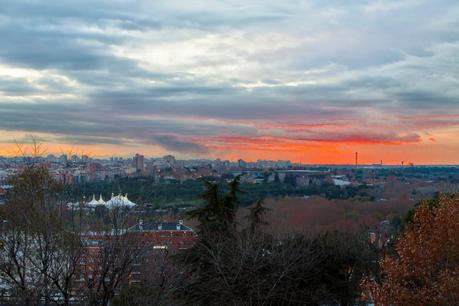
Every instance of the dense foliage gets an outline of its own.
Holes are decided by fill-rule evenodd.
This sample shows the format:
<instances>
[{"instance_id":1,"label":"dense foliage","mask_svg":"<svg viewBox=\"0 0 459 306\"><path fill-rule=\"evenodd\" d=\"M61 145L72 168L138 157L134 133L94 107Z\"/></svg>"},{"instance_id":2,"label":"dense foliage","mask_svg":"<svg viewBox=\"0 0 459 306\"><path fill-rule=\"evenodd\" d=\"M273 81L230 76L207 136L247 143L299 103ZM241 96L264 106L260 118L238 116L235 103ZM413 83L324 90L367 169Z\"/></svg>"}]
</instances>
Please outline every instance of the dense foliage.
<instances>
[{"instance_id":1,"label":"dense foliage","mask_svg":"<svg viewBox=\"0 0 459 306\"><path fill-rule=\"evenodd\" d=\"M382 280L379 282L367 280L366 286L378 305L459 305L459 195L453 196L442 196L433 201L425 201L415 210L405 231L396 245L396 254L392 256L387 256L381 263Z\"/></svg>"},{"instance_id":2,"label":"dense foliage","mask_svg":"<svg viewBox=\"0 0 459 306\"><path fill-rule=\"evenodd\" d=\"M277 237L266 234L262 229L266 225L262 217L265 211L260 201L252 208L248 217L249 223L247 228L238 227L234 215L237 208L239 184L237 177L230 185L229 189L225 194L221 194L217 185L208 183L208 190L204 195L206 205L191 212L190 216L199 220L198 235L199 239L192 249L181 254L179 262L188 276L183 286L176 291L179 301L187 305L316 305L325 303L351 305L360 297L360 282L362 275L374 272L375 249L369 244L367 236L353 233L327 233L316 236L308 236L300 234Z\"/></svg>"},{"instance_id":3,"label":"dense foliage","mask_svg":"<svg viewBox=\"0 0 459 306\"><path fill-rule=\"evenodd\" d=\"M155 208L178 206L197 206L203 203L202 198L199 196L206 190L201 180L187 180L182 182L173 180L158 182L150 177L143 178L119 178L114 181L109 181L95 182L71 185L67 189L69 199L80 200L82 196L90 197L101 194L107 199L111 194L128 193L130 199L137 203L143 204L148 203L152 204ZM287 181L286 183L277 182L258 184L241 183L241 187L245 192L238 197L241 205L246 206L250 205L260 198L292 196L304 196L319 195L329 199L344 199L366 195L367 186L348 186L344 188L330 184L303 186L298 186ZM219 182L219 188L223 190L227 189L225 182Z\"/></svg>"}]
</instances>

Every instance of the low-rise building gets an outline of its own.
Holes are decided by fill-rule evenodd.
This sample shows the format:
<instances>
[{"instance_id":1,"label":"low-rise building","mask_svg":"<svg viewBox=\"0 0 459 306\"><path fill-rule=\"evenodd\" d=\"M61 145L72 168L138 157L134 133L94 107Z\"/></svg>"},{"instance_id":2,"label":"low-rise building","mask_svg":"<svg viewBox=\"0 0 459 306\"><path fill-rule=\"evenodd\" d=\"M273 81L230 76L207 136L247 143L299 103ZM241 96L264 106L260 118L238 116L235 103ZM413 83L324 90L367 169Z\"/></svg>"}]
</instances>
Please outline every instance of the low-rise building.
<instances>
[{"instance_id":1,"label":"low-rise building","mask_svg":"<svg viewBox=\"0 0 459 306\"><path fill-rule=\"evenodd\" d=\"M181 250L189 249L194 245L196 237L194 230L183 224L182 220L175 222L144 222L140 219L139 222L128 229L108 232L87 232L82 234L82 238L86 246L85 258L81 260L83 274L80 281L87 282L95 282L99 276L101 269L100 265L104 263L99 259L104 257L103 252L106 251L106 244L110 244L110 241L115 238L122 241L127 242L123 247L130 248L135 248L136 257L129 266L129 274L126 279L130 284L135 283L139 283L145 277L149 276L144 274L152 268L148 266L158 261L157 259L170 254L175 254ZM124 254L130 253L128 249Z\"/></svg>"}]
</instances>

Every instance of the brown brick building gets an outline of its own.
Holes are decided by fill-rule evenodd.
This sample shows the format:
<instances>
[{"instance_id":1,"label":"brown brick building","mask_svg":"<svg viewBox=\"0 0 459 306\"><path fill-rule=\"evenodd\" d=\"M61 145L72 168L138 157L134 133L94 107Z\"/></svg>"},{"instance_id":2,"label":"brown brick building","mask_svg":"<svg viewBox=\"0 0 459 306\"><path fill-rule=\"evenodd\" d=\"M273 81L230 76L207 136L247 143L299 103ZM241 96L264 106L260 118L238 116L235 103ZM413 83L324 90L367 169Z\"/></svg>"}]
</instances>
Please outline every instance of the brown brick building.
<instances>
[{"instance_id":1,"label":"brown brick building","mask_svg":"<svg viewBox=\"0 0 459 306\"><path fill-rule=\"evenodd\" d=\"M81 275L80 281L87 283L96 282L99 276L106 267L108 260L117 261L112 265L123 265L124 263L122 256L114 255L121 258L108 259L104 252L110 251L114 240L119 240L116 252L124 248L127 252L121 252L124 256L130 252L136 253L135 260L129 263L129 267L126 268L129 272L125 280L131 284L141 282L145 276L146 271L154 271L156 265L163 264L166 256L175 254L181 250L187 249L192 247L195 241L196 236L192 229L184 224L181 220L177 222L143 222L141 219L136 225L132 226L126 230L115 232L88 232L83 234L82 238L86 246L85 256L81 263L83 275ZM128 250L131 248L136 250Z\"/></svg>"}]
</instances>

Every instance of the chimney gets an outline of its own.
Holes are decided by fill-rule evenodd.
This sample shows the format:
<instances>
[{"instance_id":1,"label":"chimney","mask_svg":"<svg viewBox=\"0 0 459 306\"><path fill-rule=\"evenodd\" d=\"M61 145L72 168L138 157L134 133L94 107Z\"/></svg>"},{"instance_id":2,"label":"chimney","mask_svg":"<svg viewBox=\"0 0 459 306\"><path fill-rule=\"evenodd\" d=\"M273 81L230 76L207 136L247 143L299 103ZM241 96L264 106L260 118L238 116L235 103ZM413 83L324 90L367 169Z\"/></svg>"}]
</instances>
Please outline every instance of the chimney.
<instances>
[{"instance_id":1,"label":"chimney","mask_svg":"<svg viewBox=\"0 0 459 306\"><path fill-rule=\"evenodd\" d=\"M143 231L143 220L141 219L139 219L139 225L138 223L139 227L139 230L142 231Z\"/></svg>"}]
</instances>

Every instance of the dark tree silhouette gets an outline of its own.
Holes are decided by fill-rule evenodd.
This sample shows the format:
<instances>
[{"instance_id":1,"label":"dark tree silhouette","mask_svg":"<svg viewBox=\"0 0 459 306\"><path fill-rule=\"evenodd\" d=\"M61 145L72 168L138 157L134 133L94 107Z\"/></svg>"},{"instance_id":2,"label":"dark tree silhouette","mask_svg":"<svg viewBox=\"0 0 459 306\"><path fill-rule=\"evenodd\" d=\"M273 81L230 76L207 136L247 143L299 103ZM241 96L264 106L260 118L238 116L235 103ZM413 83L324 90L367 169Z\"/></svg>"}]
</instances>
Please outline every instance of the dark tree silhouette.
<instances>
[{"instance_id":1,"label":"dark tree silhouette","mask_svg":"<svg viewBox=\"0 0 459 306\"><path fill-rule=\"evenodd\" d=\"M246 217L249 223L249 231L252 235L259 230L263 226L269 225L267 224L269 223L265 221L264 216L268 211L269 209L264 206L263 204L263 200L258 200L253 207L251 207L249 211L249 215L247 216Z\"/></svg>"},{"instance_id":2,"label":"dark tree silhouette","mask_svg":"<svg viewBox=\"0 0 459 306\"><path fill-rule=\"evenodd\" d=\"M198 239L193 248L178 255L177 262L182 274L186 276L182 285L175 290L178 304L195 305L306 305L335 304L350 305L359 299L361 276L369 272L374 258L366 235L332 233L309 237L302 234L274 237L263 232L263 227L266 223L263 218L266 209L259 200L250 210L248 227L239 232L234 216L237 206L238 180L230 184L228 193L221 195L218 185L207 183L208 188L203 197L206 201L206 205L190 213L191 217L198 219Z\"/></svg>"}]
</instances>

